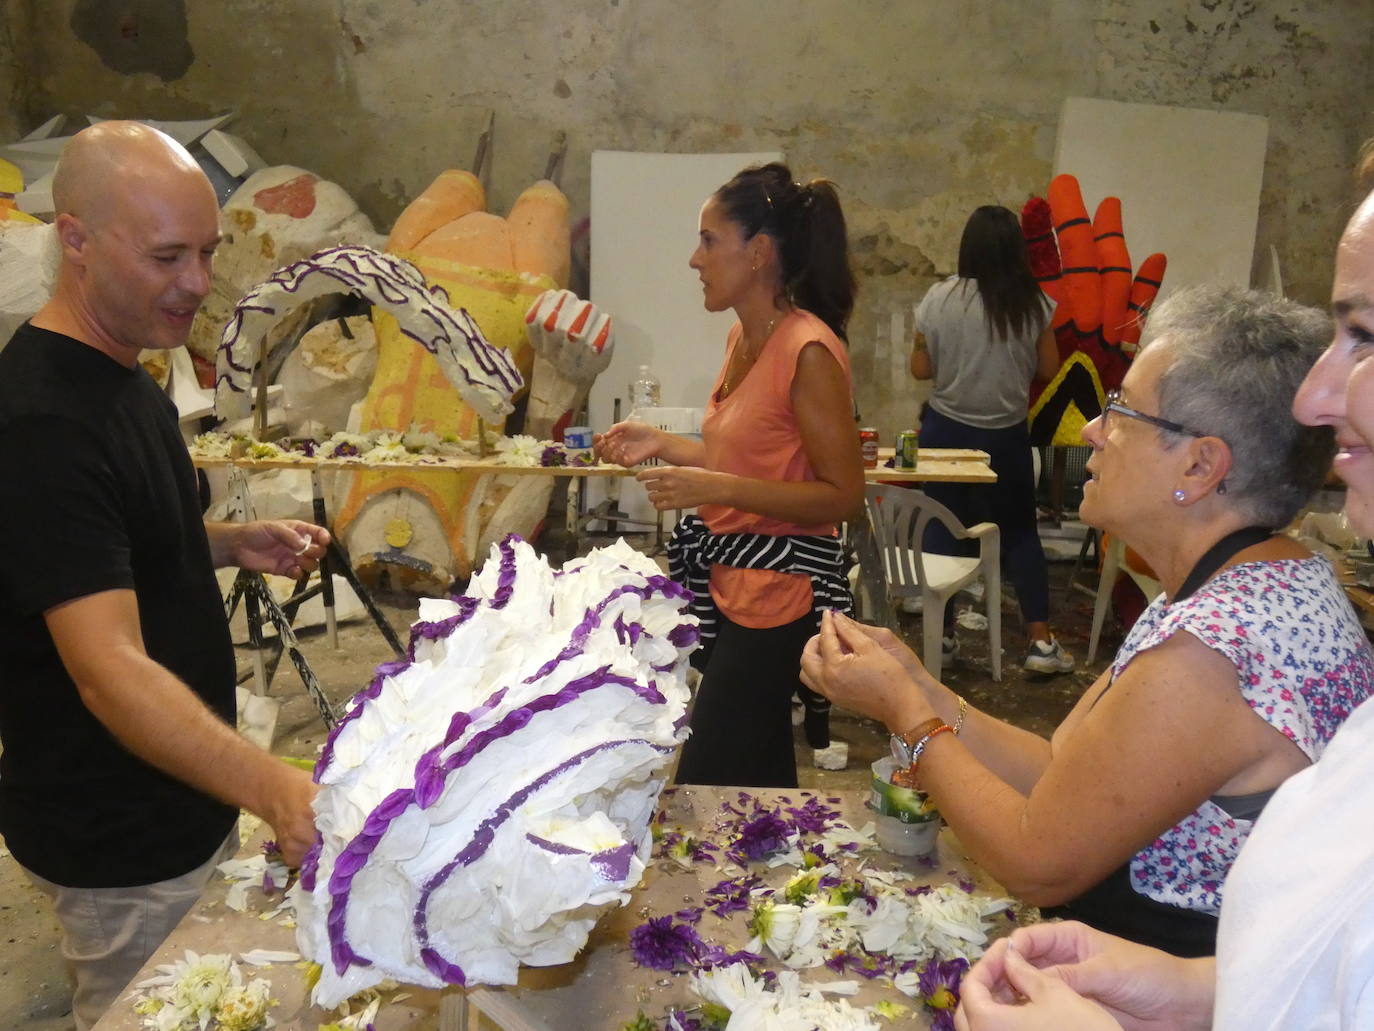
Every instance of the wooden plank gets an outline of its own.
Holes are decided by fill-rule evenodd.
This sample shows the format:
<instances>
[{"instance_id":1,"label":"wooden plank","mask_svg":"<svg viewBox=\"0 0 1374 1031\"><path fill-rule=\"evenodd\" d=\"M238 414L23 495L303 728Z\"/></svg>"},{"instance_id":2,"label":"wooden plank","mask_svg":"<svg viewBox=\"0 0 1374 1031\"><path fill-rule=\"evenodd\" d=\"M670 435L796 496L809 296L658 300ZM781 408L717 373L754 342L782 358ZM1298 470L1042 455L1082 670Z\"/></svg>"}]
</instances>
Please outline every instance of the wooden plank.
<instances>
[{"instance_id":1,"label":"wooden plank","mask_svg":"<svg viewBox=\"0 0 1374 1031\"><path fill-rule=\"evenodd\" d=\"M504 464L495 458L450 458L404 462L367 462L356 459L302 458L286 459L213 458L193 457L194 465L204 468L235 467L250 471L290 468L298 468L314 471L322 467L341 470L402 469L417 473L459 470L487 472L496 475L547 476L581 479L635 476L640 470L612 465L580 466L525 466ZM949 482L994 483L997 478L988 465L986 452L962 449L924 449L919 454L915 470L898 470L882 466L864 471L867 482L917 483L922 482Z\"/></svg>"}]
</instances>

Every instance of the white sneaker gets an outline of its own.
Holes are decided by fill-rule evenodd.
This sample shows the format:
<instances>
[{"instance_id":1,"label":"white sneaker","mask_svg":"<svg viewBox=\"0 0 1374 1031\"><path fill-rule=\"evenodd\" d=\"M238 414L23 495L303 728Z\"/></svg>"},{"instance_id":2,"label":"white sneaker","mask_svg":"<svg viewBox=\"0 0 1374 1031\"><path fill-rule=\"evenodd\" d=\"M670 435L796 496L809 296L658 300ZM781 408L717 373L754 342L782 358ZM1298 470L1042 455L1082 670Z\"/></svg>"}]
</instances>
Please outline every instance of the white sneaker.
<instances>
[{"instance_id":1,"label":"white sneaker","mask_svg":"<svg viewBox=\"0 0 1374 1031\"><path fill-rule=\"evenodd\" d=\"M960 651L960 646L957 638L950 636L942 636L941 641L941 655L942 663L947 664L957 657Z\"/></svg>"},{"instance_id":2,"label":"white sneaker","mask_svg":"<svg viewBox=\"0 0 1374 1031\"><path fill-rule=\"evenodd\" d=\"M1071 672L1075 667L1075 661L1072 655L1065 650L1056 638L1049 642L1033 641L1029 649L1023 667L1026 671L1050 674Z\"/></svg>"},{"instance_id":3,"label":"white sneaker","mask_svg":"<svg viewBox=\"0 0 1374 1031\"><path fill-rule=\"evenodd\" d=\"M816 768L833 771L843 770L847 767L849 747L845 741L832 740L831 744L823 749L817 749L813 751L813 764Z\"/></svg>"},{"instance_id":4,"label":"white sneaker","mask_svg":"<svg viewBox=\"0 0 1374 1031\"><path fill-rule=\"evenodd\" d=\"M924 603L921 597L908 596L900 599L899 608L903 613L911 615L918 615L924 613Z\"/></svg>"}]
</instances>

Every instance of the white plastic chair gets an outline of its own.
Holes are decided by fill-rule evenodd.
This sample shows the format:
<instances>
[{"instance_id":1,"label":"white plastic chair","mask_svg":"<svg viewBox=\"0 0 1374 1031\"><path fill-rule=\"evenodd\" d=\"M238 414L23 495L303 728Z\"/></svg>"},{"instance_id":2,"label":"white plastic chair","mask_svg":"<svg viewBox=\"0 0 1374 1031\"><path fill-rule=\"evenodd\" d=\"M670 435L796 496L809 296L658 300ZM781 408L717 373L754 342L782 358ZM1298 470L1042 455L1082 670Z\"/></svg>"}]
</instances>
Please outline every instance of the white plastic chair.
<instances>
[{"instance_id":1,"label":"white plastic chair","mask_svg":"<svg viewBox=\"0 0 1374 1031\"><path fill-rule=\"evenodd\" d=\"M1105 551L1096 594L1087 658L1087 663L1091 664L1095 658L1107 610L1110 604L1112 591L1119 572L1126 572L1143 593L1147 604L1163 591L1160 583L1146 574L1131 569L1124 561L1125 547L1120 537L1113 535L1109 539Z\"/></svg>"},{"instance_id":2,"label":"white plastic chair","mask_svg":"<svg viewBox=\"0 0 1374 1031\"><path fill-rule=\"evenodd\" d=\"M995 524L985 522L966 528L948 509L917 489L871 484L866 487L866 505L890 597L894 599L920 598L923 627L923 664L937 680L940 676L942 663L941 644L945 608L951 596L981 576L984 581L993 679L1001 680L1001 617L1000 532ZM978 539L981 551L977 557L946 556L919 550L927 525L933 518L944 525L956 539Z\"/></svg>"}]
</instances>

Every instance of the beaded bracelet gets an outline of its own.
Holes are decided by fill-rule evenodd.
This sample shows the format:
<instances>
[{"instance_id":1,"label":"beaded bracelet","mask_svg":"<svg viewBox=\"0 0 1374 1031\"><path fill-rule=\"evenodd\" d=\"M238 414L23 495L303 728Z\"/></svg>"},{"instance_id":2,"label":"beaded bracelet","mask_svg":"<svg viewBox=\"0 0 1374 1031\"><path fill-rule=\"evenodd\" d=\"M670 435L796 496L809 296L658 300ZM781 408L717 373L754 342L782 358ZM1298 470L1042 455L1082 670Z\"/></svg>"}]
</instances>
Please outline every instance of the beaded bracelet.
<instances>
[{"instance_id":1,"label":"beaded bracelet","mask_svg":"<svg viewBox=\"0 0 1374 1031\"><path fill-rule=\"evenodd\" d=\"M926 733L912 748L912 759L909 769L913 778L925 748L933 737L946 732L954 733L954 728L943 723Z\"/></svg>"}]
</instances>

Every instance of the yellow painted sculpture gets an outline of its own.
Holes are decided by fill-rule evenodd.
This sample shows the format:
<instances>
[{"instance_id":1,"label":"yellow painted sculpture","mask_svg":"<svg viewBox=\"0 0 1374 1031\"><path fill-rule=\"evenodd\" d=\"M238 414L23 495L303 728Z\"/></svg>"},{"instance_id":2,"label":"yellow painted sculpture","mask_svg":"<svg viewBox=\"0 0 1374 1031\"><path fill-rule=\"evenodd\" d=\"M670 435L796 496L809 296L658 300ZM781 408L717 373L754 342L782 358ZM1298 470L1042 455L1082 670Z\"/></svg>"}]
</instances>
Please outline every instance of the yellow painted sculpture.
<instances>
[{"instance_id":1,"label":"yellow painted sculpture","mask_svg":"<svg viewBox=\"0 0 1374 1031\"><path fill-rule=\"evenodd\" d=\"M22 175L18 167L6 160L0 158L0 221L11 221L25 223L40 223L40 220L18 209L14 199L24 189Z\"/></svg>"},{"instance_id":2,"label":"yellow painted sculpture","mask_svg":"<svg viewBox=\"0 0 1374 1031\"><path fill-rule=\"evenodd\" d=\"M525 313L546 289L565 286L569 271L568 200L553 182L540 180L521 193L506 219L485 211L485 193L478 177L461 169L443 172L397 219L386 249L415 263L429 282L444 287L454 307L467 309L492 344L509 349L528 384L534 357L525 329ZM527 537L536 532L548 506L551 478L400 469L358 472L335 515L335 532L342 536L359 573L374 579L384 568L403 585L435 589L471 574L474 556L484 554L490 541L513 531ZM419 430L471 439L478 435L478 418L446 380L433 357L400 333L393 317L374 310L379 350L377 371L361 411L361 430Z\"/></svg>"}]
</instances>

